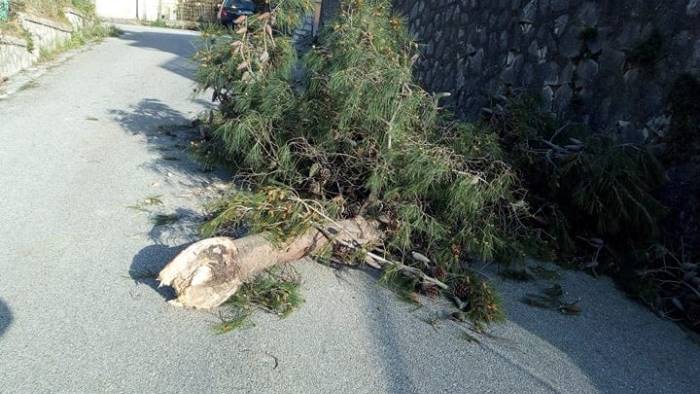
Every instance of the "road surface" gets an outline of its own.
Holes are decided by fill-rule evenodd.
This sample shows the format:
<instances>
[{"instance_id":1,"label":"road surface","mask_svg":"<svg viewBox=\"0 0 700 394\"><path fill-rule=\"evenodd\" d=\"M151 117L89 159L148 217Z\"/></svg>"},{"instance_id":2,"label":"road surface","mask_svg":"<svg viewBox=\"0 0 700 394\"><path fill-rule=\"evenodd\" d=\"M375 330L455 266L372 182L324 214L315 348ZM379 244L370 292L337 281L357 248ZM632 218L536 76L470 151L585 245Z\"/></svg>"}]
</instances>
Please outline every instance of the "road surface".
<instances>
[{"instance_id":1,"label":"road surface","mask_svg":"<svg viewBox=\"0 0 700 394\"><path fill-rule=\"evenodd\" d=\"M416 310L377 285L370 272L338 271L310 262L299 263L306 304L284 321L268 315L255 316L256 327L225 335L214 335L215 314L172 309L149 280L139 280L139 272L157 269L195 237L193 226L203 199L218 182L216 174L207 173L187 158L183 124L208 105L206 100L192 94L194 66L188 59L195 49L195 33L143 27L124 27L125 34L82 52L50 70L26 88L0 101L0 233L3 247L0 256L0 393L71 392L203 393L244 392L267 393L389 392L394 393L539 392L690 393L700 388L700 346L675 324L661 320L643 307L623 297L608 280L597 280L580 273L563 272L562 283L571 299L581 298L582 316L573 317L526 306L518 300L526 293L539 289L544 283L515 284L497 279L510 320L494 329L476 344L463 339L458 325L443 321L427 324L443 308L437 303ZM178 222L154 227L148 214L132 207L150 196L159 196L164 204L147 208L178 216Z\"/></svg>"}]
</instances>

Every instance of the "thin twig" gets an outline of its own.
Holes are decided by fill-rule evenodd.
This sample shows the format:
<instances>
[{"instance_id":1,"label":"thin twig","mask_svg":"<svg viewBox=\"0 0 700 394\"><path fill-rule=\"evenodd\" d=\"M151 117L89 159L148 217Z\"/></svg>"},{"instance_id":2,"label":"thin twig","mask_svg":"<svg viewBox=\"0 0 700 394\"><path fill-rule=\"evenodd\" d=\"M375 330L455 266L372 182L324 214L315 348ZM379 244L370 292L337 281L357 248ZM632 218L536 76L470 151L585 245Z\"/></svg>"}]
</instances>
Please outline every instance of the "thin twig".
<instances>
[{"instance_id":1,"label":"thin twig","mask_svg":"<svg viewBox=\"0 0 700 394\"><path fill-rule=\"evenodd\" d=\"M384 268L380 264L389 265L393 266L402 271L407 272L423 280L423 281L431 283L443 289L449 289L448 285L438 280L427 275L417 268L408 266L402 263L396 261L392 261L371 252L362 250L366 255L366 256L380 263L379 266L368 264L378 269ZM314 227L332 242L335 242L354 250L361 250L361 246L347 242L330 234L320 225L314 224Z\"/></svg>"}]
</instances>

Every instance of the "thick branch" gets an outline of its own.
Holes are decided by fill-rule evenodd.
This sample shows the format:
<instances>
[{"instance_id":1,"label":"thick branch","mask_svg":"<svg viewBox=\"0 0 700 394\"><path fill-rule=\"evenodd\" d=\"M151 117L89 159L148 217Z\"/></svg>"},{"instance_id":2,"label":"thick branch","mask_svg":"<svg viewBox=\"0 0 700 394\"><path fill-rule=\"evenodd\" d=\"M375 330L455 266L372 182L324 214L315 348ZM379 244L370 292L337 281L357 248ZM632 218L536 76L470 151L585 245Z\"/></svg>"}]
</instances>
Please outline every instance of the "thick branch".
<instances>
[{"instance_id":1,"label":"thick branch","mask_svg":"<svg viewBox=\"0 0 700 394\"><path fill-rule=\"evenodd\" d=\"M333 241L357 246L380 242L382 234L376 222L371 222L361 218L355 218L317 228L311 228L304 234L283 245L274 244L265 234L253 235L236 240L226 237L221 237L206 239L192 245L175 257L160 273L158 279L161 286L172 286L178 296L174 303L181 306L200 309L209 309L217 307L226 301L239 289L241 285L262 271L276 265L290 263L320 251Z\"/></svg>"}]
</instances>

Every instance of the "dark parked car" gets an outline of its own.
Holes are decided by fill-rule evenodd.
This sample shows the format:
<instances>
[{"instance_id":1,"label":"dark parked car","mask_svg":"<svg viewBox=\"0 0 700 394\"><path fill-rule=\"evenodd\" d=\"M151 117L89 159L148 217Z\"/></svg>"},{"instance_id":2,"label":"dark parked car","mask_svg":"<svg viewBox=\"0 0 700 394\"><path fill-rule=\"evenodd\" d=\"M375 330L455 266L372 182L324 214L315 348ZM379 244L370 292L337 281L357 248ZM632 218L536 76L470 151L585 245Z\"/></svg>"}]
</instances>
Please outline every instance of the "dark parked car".
<instances>
[{"instance_id":1,"label":"dark parked car","mask_svg":"<svg viewBox=\"0 0 700 394\"><path fill-rule=\"evenodd\" d=\"M259 12L263 12L266 7L263 1L247 0L224 0L220 8L218 16L219 22L227 26L232 26L234 20L243 15L252 15Z\"/></svg>"}]
</instances>

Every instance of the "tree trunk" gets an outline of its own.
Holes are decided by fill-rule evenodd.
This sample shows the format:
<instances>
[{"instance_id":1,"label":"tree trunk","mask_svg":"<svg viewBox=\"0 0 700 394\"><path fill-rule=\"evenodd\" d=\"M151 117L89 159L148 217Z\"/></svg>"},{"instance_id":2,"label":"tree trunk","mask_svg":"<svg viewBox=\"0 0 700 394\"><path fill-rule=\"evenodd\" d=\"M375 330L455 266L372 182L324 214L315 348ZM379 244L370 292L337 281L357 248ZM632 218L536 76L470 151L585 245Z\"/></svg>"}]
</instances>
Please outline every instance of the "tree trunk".
<instances>
[{"instance_id":1,"label":"tree trunk","mask_svg":"<svg viewBox=\"0 0 700 394\"><path fill-rule=\"evenodd\" d=\"M370 222L360 217L327 225L320 229L312 228L302 235L280 245L271 242L265 234L252 235L239 239L224 237L211 238L195 243L179 254L161 271L158 278L161 286L173 286L178 298L170 302L176 305L190 308L209 309L219 306L235 294L242 284L251 279L257 274L273 266L293 262L319 251L331 242L360 246L380 241L382 234L376 222Z\"/></svg>"}]
</instances>

